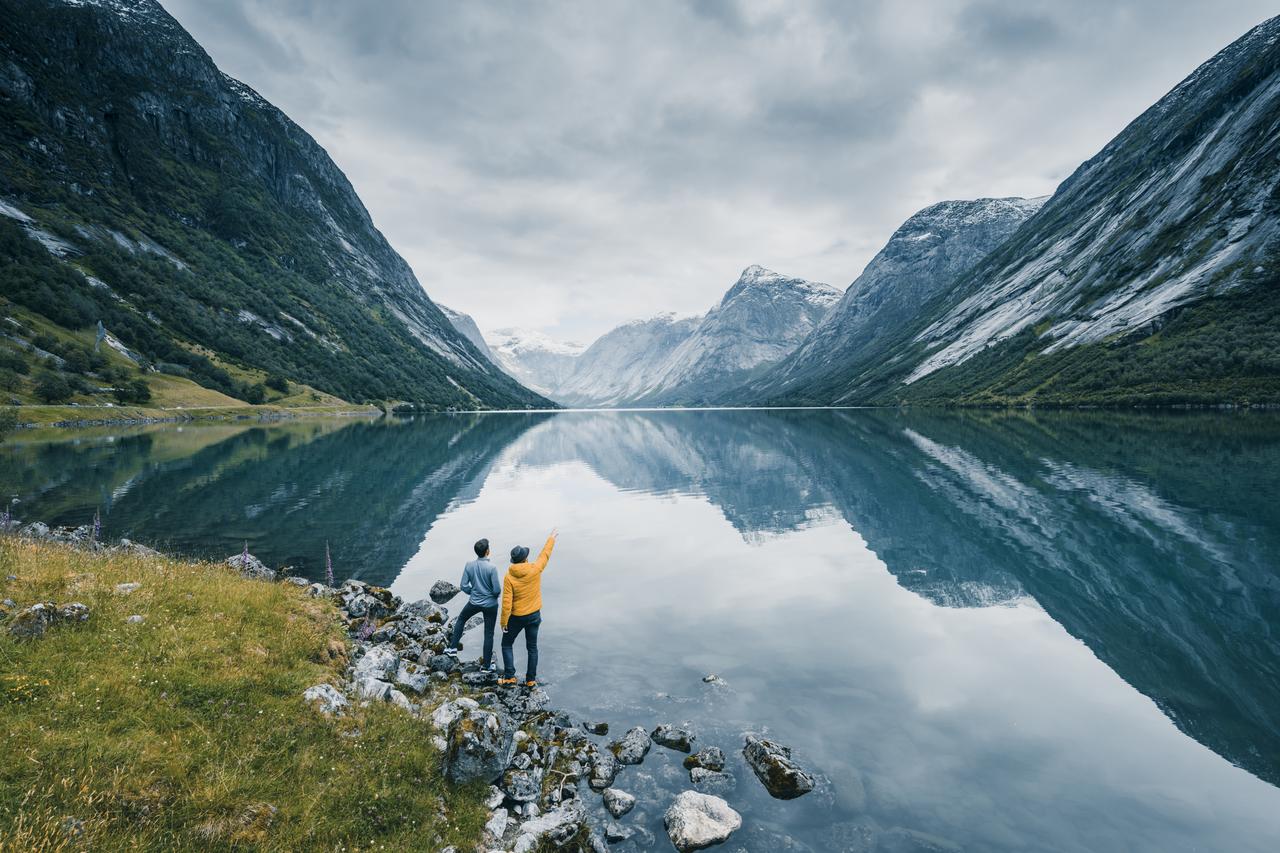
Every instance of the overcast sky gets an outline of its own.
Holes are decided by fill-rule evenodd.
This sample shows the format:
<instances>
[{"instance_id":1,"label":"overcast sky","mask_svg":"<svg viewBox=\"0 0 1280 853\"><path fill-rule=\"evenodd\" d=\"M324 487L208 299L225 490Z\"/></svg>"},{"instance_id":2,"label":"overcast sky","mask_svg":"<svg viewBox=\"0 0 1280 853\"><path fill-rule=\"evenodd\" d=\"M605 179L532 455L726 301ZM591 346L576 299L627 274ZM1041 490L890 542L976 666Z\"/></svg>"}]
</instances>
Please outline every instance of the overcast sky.
<instances>
[{"instance_id":1,"label":"overcast sky","mask_svg":"<svg viewBox=\"0 0 1280 853\"><path fill-rule=\"evenodd\" d=\"M845 287L906 217L942 199L1045 194L1201 62L1275 11L1274 3L1095 0L959 2L662 2L423 2L419 0L161 0L227 72L251 85L310 132L346 172L379 226L436 300L473 315L484 330L517 325L585 343L622 321L666 311L698 314L713 305L749 263Z\"/></svg>"}]
</instances>

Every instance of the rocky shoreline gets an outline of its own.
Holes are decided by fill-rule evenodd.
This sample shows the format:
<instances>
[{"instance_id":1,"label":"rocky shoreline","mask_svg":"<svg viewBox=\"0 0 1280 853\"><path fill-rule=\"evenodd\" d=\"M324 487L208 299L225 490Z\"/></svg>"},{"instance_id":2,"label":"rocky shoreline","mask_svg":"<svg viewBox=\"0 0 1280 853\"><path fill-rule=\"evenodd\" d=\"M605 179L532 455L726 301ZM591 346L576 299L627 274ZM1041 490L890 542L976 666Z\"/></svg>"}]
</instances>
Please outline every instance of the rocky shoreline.
<instances>
[{"instance_id":1,"label":"rocky shoreline","mask_svg":"<svg viewBox=\"0 0 1280 853\"><path fill-rule=\"evenodd\" d=\"M737 786L720 746L702 746L690 724L659 723L651 730L636 726L610 741L607 723L574 719L567 711L556 709L544 688L497 687L497 673L482 669L479 660L464 661L443 653L454 624L446 605L461 592L453 584L439 580L425 599L407 602L385 589L352 579L334 587L295 576L281 576L245 551L224 561L229 568L250 579L296 585L311 597L332 602L346 626L350 644L330 654L346 661L343 680L310 685L299 698L317 713L329 717L345 716L355 707L385 702L420 720L442 756L444 778L456 785L488 783L484 802L489 814L480 851L586 850L601 853L622 842L644 850L658 843L652 831L626 816L663 808L663 825L673 847L682 853L722 844L743 826L743 818L724 797ZM789 748L749 733L742 748L746 764L774 799L789 800L814 790L815 777L792 760ZM640 765L653 747L683 753L690 788L674 795L636 795L620 785L627 768ZM91 613L79 602L39 602L22 607L5 600L6 631L33 640L62 621L85 621ZM150 556L158 552L125 539L111 546L97 542L92 527L60 528L4 521L2 531L35 540L59 542L93 550L119 549ZM598 795L605 819L587 801ZM475 616L466 629L477 627L482 618Z\"/></svg>"}]
</instances>

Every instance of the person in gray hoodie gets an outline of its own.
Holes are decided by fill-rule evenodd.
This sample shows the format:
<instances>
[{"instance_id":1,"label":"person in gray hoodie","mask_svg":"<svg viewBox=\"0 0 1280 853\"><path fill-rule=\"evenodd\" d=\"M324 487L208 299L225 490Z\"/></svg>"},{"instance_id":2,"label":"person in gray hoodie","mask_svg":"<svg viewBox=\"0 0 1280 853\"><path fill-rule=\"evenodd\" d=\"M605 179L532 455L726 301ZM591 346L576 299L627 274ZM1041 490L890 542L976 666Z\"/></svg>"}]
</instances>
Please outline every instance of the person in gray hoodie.
<instances>
[{"instance_id":1,"label":"person in gray hoodie","mask_svg":"<svg viewBox=\"0 0 1280 853\"><path fill-rule=\"evenodd\" d=\"M461 637L467 621L476 614L483 614L484 624L484 635L482 668L491 671L497 670L493 655L494 632L502 591L502 583L496 568L489 560L489 540L481 538L473 547L478 559L468 562L465 567L459 588L470 597L457 618L445 653L454 657L458 655Z\"/></svg>"}]
</instances>

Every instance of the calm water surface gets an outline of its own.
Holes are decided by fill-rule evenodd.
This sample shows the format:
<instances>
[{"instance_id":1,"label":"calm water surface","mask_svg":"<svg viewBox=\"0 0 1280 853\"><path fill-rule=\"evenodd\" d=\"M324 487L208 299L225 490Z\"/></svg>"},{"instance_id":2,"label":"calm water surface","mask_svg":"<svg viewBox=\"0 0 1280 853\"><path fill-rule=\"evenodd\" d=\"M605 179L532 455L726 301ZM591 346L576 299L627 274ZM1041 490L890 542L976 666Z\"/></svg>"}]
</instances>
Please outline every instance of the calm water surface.
<instances>
[{"instance_id":1,"label":"calm water surface","mask_svg":"<svg viewBox=\"0 0 1280 853\"><path fill-rule=\"evenodd\" d=\"M456 580L474 539L487 535L501 554L517 543L536 548L553 525L563 536L544 580L543 677L557 705L615 728L692 720L701 743L725 748L738 784L727 797L747 821L726 847L754 851L1275 851L1280 845L1280 418L1255 415L1140 416L1111 414L968 415L783 411L578 413L434 417L403 422L304 421L269 427L229 425L88 432L47 441L22 434L0 446L0 490L20 496L19 517L83 524L101 507L107 537L127 536L186 553L222 558L248 545L264 561L317 576L329 541L337 570L418 599L438 577ZM794 802L772 801L740 760L741 734L767 730L823 778L818 790ZM642 798L624 822L648 825L665 848L660 813L671 793L688 785L677 754L655 747L642 766L624 771L617 784Z\"/></svg>"}]
</instances>

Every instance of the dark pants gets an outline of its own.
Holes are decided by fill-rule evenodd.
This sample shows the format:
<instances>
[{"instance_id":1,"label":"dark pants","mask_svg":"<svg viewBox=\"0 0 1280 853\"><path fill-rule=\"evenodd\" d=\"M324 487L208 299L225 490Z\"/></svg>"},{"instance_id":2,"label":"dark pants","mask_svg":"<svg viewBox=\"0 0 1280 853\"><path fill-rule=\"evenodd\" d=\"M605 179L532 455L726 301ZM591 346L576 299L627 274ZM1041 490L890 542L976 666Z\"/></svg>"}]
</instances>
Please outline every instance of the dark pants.
<instances>
[{"instance_id":1,"label":"dark pants","mask_svg":"<svg viewBox=\"0 0 1280 853\"><path fill-rule=\"evenodd\" d=\"M538 657L537 637L541 620L540 610L523 616L510 616L502 637L501 647L504 666L504 677L509 679L515 677L515 669L513 645L520 632L524 631L527 659L526 680L536 680Z\"/></svg>"},{"instance_id":2,"label":"dark pants","mask_svg":"<svg viewBox=\"0 0 1280 853\"><path fill-rule=\"evenodd\" d=\"M493 658L493 649L494 633L498 610L498 605L487 608L480 607L468 601L457 618L450 640L450 646L457 648L464 630L466 621L478 613L482 613L484 618L484 636L482 666L488 667Z\"/></svg>"}]
</instances>

